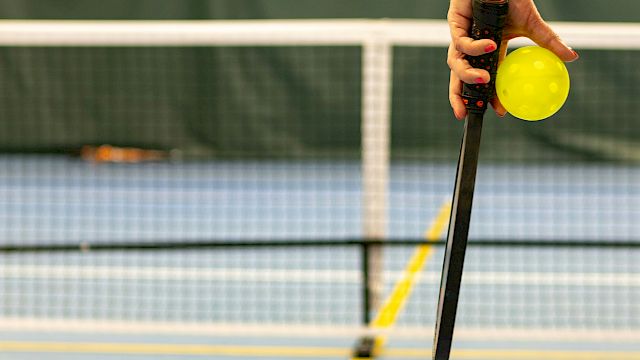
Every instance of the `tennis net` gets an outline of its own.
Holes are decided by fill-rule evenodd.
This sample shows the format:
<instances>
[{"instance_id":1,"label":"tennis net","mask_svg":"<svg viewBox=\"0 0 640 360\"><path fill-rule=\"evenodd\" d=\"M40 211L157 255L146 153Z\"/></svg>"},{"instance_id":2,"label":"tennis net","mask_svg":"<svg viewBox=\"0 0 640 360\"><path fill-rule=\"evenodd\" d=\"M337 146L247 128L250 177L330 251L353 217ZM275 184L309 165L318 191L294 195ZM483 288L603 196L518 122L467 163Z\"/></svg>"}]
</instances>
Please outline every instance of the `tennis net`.
<instances>
[{"instance_id":1,"label":"tennis net","mask_svg":"<svg viewBox=\"0 0 640 360\"><path fill-rule=\"evenodd\" d=\"M441 262L442 212L451 196L461 125L452 118L446 95L448 72L445 61L448 32L443 21L347 20L343 21L81 22L0 21L0 253L0 327L4 329L106 329L128 331L245 332L280 333L323 333L327 327L359 332L388 301L407 301L394 324L397 332L422 336L432 334ZM640 331L640 225L636 220L640 212L640 134L633 117L640 73L635 65L640 45L640 25L556 24L558 31L582 56L569 67L573 85L567 105L553 119L535 124L490 115L486 121L460 312L460 334L542 335L548 337L636 339ZM410 298L394 298L394 285L408 274L406 267L419 245L425 251Z\"/></svg>"}]
</instances>

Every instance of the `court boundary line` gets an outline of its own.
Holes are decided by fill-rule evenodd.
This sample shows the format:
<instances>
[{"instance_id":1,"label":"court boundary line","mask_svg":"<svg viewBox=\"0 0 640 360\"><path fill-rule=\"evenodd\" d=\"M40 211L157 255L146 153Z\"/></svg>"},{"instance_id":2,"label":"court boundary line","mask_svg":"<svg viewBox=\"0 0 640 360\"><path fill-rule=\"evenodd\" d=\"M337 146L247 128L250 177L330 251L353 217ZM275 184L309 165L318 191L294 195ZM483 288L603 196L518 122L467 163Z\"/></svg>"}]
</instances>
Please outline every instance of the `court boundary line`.
<instances>
[{"instance_id":1,"label":"court boundary line","mask_svg":"<svg viewBox=\"0 0 640 360\"><path fill-rule=\"evenodd\" d=\"M146 321L89 320L57 318L0 317L0 332L67 332L71 333L84 332L112 334L163 334L193 336L244 336L304 338L308 337L325 338L384 334L393 339L423 339L433 335L433 329L429 327L407 326L397 327L393 329L373 329L361 326L270 324L249 323L240 325L236 323L202 323ZM473 327L460 327L456 329L456 338L470 341L499 339L517 341L530 341L564 342L568 341L581 342L636 342L640 337L640 329L627 329L591 330L566 328L562 329L555 329L516 327L489 328Z\"/></svg>"},{"instance_id":2,"label":"court boundary line","mask_svg":"<svg viewBox=\"0 0 640 360\"><path fill-rule=\"evenodd\" d=\"M180 280L216 280L288 282L318 282L360 283L360 270L334 270L272 269L222 268L218 269L147 266L143 267L64 265L12 265L0 264L0 278L60 279L117 280L161 280L169 281ZM640 276L635 273L595 272L591 273L565 272L533 272L523 271L519 272L499 271L465 271L464 284L516 285L527 285L603 286L640 287ZM439 283L440 275L438 271L422 272L416 283L423 284ZM401 278L406 271L384 271L384 279Z\"/></svg>"},{"instance_id":3,"label":"court boundary line","mask_svg":"<svg viewBox=\"0 0 640 360\"><path fill-rule=\"evenodd\" d=\"M123 343L77 342L39 342L17 341L0 341L0 352L72 353L118 354L175 355L215 355L238 356L267 357L275 356L284 357L303 357L344 356L348 354L349 349L345 347L320 347L221 345L185 344ZM481 359L485 358L500 359L530 359L565 360L579 358L583 360L608 360L614 358L618 360L640 360L640 351L574 350L499 349L459 349L453 351L453 357L461 359ZM385 356L401 356L405 358L424 358L431 353L430 349L410 348L387 349L384 353Z\"/></svg>"}]
</instances>

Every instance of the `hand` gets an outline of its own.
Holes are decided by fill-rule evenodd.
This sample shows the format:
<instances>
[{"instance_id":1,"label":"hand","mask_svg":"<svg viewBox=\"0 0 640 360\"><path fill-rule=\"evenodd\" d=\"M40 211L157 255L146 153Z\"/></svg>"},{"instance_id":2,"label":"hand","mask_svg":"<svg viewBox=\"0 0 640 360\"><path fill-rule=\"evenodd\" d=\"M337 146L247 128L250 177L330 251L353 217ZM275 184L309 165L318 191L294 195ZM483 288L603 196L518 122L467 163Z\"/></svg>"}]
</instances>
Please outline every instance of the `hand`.
<instances>
[{"instance_id":1,"label":"hand","mask_svg":"<svg viewBox=\"0 0 640 360\"><path fill-rule=\"evenodd\" d=\"M485 70L471 67L464 57L466 55L476 56L497 50L497 44L490 39L474 40L467 35L472 23L472 0L451 0L448 15L448 21L452 40L448 50L447 62L451 70L449 92L449 99L455 116L460 120L464 119L467 112L461 96L462 88L462 82L469 83L487 83L490 79L490 74ZM508 13L504 30L500 53L500 61L505 57L507 49L507 42L511 39L523 36L528 37L540 46L546 48L554 53L565 62L570 62L578 59L578 54L562 42L560 38L542 18L532 0L510 0ZM491 99L491 104L498 116L504 116L507 112L497 98Z\"/></svg>"}]
</instances>

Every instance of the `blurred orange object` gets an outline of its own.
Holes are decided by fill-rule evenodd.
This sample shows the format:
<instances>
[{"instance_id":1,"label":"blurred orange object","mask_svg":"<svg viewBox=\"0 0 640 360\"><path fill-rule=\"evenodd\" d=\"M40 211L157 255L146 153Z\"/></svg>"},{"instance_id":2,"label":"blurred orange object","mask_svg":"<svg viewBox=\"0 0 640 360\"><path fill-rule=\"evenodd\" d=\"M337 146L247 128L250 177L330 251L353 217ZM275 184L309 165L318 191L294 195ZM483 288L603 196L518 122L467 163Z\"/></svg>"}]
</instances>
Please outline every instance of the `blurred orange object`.
<instances>
[{"instance_id":1,"label":"blurred orange object","mask_svg":"<svg viewBox=\"0 0 640 360\"><path fill-rule=\"evenodd\" d=\"M168 159L169 153L165 151L144 149L127 147L117 147L106 144L107 145L93 146L88 145L81 148L81 157L86 161L98 163L136 163L150 161L156 161Z\"/></svg>"}]
</instances>

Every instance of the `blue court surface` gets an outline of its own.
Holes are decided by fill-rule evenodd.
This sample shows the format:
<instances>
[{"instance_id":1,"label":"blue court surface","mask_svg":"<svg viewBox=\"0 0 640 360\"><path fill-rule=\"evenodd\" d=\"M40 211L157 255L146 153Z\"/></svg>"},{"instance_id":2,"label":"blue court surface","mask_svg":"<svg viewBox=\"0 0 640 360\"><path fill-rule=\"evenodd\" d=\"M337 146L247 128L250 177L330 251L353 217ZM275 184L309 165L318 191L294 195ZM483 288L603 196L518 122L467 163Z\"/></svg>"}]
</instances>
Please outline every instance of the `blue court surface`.
<instances>
[{"instance_id":1,"label":"blue court surface","mask_svg":"<svg viewBox=\"0 0 640 360\"><path fill-rule=\"evenodd\" d=\"M361 260L358 246L320 247L32 253L0 253L0 359L286 359L290 358L347 359L361 329ZM0 245L219 240L362 239L362 176L359 162L242 161L129 164L94 164L66 157L0 156ZM470 247L467 257L453 359L640 359L640 247L502 247ZM608 242L637 242L640 226L640 169L634 167L591 165L507 165L480 164L470 239ZM451 165L412 162L391 165L386 222L389 240L422 238L451 196L455 168ZM443 249L435 246L396 322L381 359L429 359ZM384 248L383 297L388 297L416 249L412 245Z\"/></svg>"}]
</instances>

